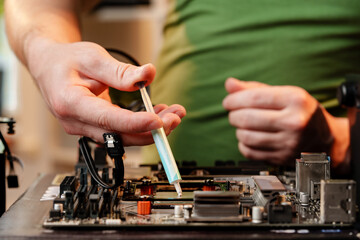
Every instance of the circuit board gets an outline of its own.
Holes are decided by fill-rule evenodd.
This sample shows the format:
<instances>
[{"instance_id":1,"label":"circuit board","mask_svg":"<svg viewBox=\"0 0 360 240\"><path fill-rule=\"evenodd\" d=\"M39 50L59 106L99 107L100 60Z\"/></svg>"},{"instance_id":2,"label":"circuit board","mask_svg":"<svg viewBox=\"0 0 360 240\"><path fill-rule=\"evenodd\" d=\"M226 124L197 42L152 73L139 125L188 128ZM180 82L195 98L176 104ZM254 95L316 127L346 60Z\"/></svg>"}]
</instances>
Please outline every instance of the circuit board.
<instances>
[{"instance_id":1,"label":"circuit board","mask_svg":"<svg viewBox=\"0 0 360 240\"><path fill-rule=\"evenodd\" d=\"M51 186L58 190L48 217L42 225L47 228L97 228L150 227L210 227L214 226L237 227L274 227L278 226L291 228L302 227L348 227L354 223L356 214L355 195L356 183L352 180L338 180L330 179L330 165L329 160L325 154L302 154L301 158L296 160L296 171L283 173L278 175L272 175L267 171L261 171L257 174L247 175L184 175L181 184L183 195L178 197L173 186L164 179L160 179L161 172L153 171L151 175L137 179L126 179L122 185L113 189L105 189L96 184L88 174L86 167L79 167L74 175L64 176L59 186ZM109 168L104 167L100 172L104 182L112 182Z\"/></svg>"}]
</instances>

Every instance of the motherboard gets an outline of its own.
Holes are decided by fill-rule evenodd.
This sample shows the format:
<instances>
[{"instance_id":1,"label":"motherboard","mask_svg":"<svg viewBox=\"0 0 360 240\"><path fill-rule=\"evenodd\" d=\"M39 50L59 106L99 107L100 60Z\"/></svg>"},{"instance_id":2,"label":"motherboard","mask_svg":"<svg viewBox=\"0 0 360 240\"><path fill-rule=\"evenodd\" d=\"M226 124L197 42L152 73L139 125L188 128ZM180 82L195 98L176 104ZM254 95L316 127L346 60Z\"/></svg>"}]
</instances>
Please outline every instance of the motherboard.
<instances>
[{"instance_id":1,"label":"motherboard","mask_svg":"<svg viewBox=\"0 0 360 240\"><path fill-rule=\"evenodd\" d=\"M125 178L124 183L115 188L107 189L99 186L89 174L86 166L77 166L75 173L62 178L58 186L51 186L58 189L48 216L43 224L44 228L99 228L162 227L166 226L179 227L210 227L214 226L239 227L274 227L278 226L291 228L302 227L345 227L350 226L355 222L356 212L356 183L352 180L338 180L330 178L330 160L325 153L302 153L300 158L296 160L296 170L274 174L270 171L263 170L250 174L237 174L233 171L228 174L221 173L217 174L197 170L182 176L181 186L183 190L183 196L177 196L174 186L168 183L162 170L153 170L150 175L139 178ZM97 170L103 181L110 184L114 182L112 178L112 168L106 166Z\"/></svg>"}]
</instances>

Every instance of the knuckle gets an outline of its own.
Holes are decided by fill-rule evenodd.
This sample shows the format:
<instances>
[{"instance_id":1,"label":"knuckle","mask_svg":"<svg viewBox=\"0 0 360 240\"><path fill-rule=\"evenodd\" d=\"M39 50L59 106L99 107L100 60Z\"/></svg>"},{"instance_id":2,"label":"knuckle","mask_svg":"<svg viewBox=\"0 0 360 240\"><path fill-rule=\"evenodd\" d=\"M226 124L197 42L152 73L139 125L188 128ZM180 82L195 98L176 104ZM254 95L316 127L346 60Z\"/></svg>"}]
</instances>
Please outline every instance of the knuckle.
<instances>
[{"instance_id":1,"label":"knuckle","mask_svg":"<svg viewBox=\"0 0 360 240\"><path fill-rule=\"evenodd\" d=\"M290 117L288 117L286 122L285 124L287 128L291 131L293 131L297 132L302 131L306 128L307 122L304 116L301 115L303 114L295 114Z\"/></svg>"},{"instance_id":2,"label":"knuckle","mask_svg":"<svg viewBox=\"0 0 360 240\"><path fill-rule=\"evenodd\" d=\"M69 104L66 102L69 101L65 98L59 98L61 99L57 99L51 103L53 112L55 116L56 117L60 119L66 119L70 117L71 115L68 106Z\"/></svg>"},{"instance_id":3,"label":"knuckle","mask_svg":"<svg viewBox=\"0 0 360 240\"><path fill-rule=\"evenodd\" d=\"M50 102L51 107L55 116L60 119L68 119L73 117L75 113L73 112L74 107L79 101L78 96L75 95L77 94L68 94L68 92L72 92L65 89L64 91L60 91L56 97L51 101Z\"/></svg>"},{"instance_id":4,"label":"knuckle","mask_svg":"<svg viewBox=\"0 0 360 240\"><path fill-rule=\"evenodd\" d=\"M279 120L278 116L272 115L270 114L266 119L266 124L269 126L278 126L279 124ZM251 119L250 120L250 121L254 121L254 118L253 118Z\"/></svg>"},{"instance_id":5,"label":"knuckle","mask_svg":"<svg viewBox=\"0 0 360 240\"><path fill-rule=\"evenodd\" d=\"M308 103L308 93L303 89L299 87L295 87L295 85L292 89L291 93L292 99L293 104L294 104L300 107L306 107Z\"/></svg>"},{"instance_id":6,"label":"knuckle","mask_svg":"<svg viewBox=\"0 0 360 240\"><path fill-rule=\"evenodd\" d=\"M61 103L57 101L56 101L52 104L52 108L53 114L54 114L56 118L63 119L65 119L67 117L68 113L66 107Z\"/></svg>"},{"instance_id":7,"label":"knuckle","mask_svg":"<svg viewBox=\"0 0 360 240\"><path fill-rule=\"evenodd\" d=\"M125 75L128 70L131 66L130 64L124 63L120 63L122 64L118 64L116 68L116 75L117 79L121 80L125 78Z\"/></svg>"},{"instance_id":8,"label":"knuckle","mask_svg":"<svg viewBox=\"0 0 360 240\"><path fill-rule=\"evenodd\" d=\"M103 112L99 114L96 122L97 122L98 127L103 129L107 129L111 128L109 126L109 120L106 114L104 113L106 112Z\"/></svg>"},{"instance_id":9,"label":"knuckle","mask_svg":"<svg viewBox=\"0 0 360 240\"><path fill-rule=\"evenodd\" d=\"M249 91L248 98L249 102L253 102L256 103L262 100L263 96L257 93L258 92L251 91L250 93Z\"/></svg>"}]
</instances>

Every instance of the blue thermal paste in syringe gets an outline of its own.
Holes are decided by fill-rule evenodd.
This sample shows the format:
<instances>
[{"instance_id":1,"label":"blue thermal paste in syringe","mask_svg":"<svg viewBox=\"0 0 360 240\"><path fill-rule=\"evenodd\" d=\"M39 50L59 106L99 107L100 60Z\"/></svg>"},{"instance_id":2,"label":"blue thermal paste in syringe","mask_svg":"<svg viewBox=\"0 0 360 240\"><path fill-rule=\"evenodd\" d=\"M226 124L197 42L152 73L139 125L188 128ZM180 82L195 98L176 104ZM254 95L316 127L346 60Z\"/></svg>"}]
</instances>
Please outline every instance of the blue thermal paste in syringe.
<instances>
[{"instance_id":1,"label":"blue thermal paste in syringe","mask_svg":"<svg viewBox=\"0 0 360 240\"><path fill-rule=\"evenodd\" d=\"M180 185L181 177L171 149L169 144L163 127L151 131L156 146L166 173L169 183L174 185L178 195L181 196L182 194L182 190ZM155 113L149 96L143 84L138 84L145 107L148 112Z\"/></svg>"}]
</instances>

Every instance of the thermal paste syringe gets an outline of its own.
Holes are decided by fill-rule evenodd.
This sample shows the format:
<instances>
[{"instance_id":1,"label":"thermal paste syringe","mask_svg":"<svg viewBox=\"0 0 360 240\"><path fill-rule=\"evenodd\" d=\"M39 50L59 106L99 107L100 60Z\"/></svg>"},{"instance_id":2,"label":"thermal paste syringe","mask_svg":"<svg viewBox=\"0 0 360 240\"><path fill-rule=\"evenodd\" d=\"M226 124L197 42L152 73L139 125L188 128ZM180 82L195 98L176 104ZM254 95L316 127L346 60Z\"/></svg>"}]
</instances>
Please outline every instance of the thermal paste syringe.
<instances>
[{"instance_id":1,"label":"thermal paste syringe","mask_svg":"<svg viewBox=\"0 0 360 240\"><path fill-rule=\"evenodd\" d=\"M182 195L182 190L180 185L181 177L171 149L169 144L163 127L151 131L156 146L159 154L168 179L169 183L174 185L174 186L179 197ZM140 89L141 95L147 112L155 113L154 109L149 96L143 83L137 85Z\"/></svg>"}]
</instances>

